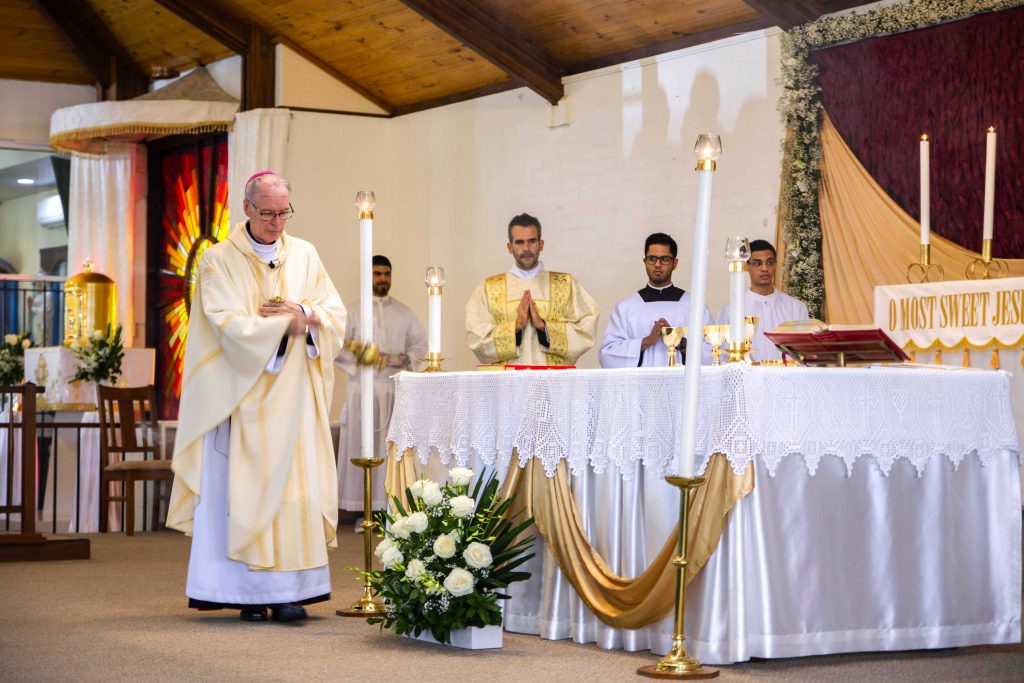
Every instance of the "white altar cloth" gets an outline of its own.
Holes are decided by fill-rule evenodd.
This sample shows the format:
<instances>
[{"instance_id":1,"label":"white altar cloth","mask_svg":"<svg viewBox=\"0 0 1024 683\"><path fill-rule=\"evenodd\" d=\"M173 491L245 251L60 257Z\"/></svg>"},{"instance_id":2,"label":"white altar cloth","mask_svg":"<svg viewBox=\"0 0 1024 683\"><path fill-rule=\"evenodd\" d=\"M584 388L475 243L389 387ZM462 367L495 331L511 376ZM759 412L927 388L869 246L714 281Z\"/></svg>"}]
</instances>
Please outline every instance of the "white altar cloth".
<instances>
[{"instance_id":1,"label":"white altar cloth","mask_svg":"<svg viewBox=\"0 0 1024 683\"><path fill-rule=\"evenodd\" d=\"M1021 581L1019 446L1009 403L1009 384L1005 372L908 368L756 368L736 365L702 369L699 468L714 451L724 452L736 472L755 466L755 488L731 512L719 548L686 593L688 650L707 664L724 664L759 657L784 657L866 650L892 650L1020 641ZM436 476L442 465L493 466L504 475L514 446L521 460L539 456L549 471L564 457L573 473L572 487L590 539L614 571L630 577L641 572L673 530L679 494L661 478L676 465L682 369L643 369L487 373L402 374L397 377L396 405L388 439L397 446L397 458L414 446L420 465ZM506 610L506 629L624 649L667 652L671 644L671 616L642 630L628 631L603 626L582 604L540 542L531 580L513 586Z\"/></svg>"}]
</instances>

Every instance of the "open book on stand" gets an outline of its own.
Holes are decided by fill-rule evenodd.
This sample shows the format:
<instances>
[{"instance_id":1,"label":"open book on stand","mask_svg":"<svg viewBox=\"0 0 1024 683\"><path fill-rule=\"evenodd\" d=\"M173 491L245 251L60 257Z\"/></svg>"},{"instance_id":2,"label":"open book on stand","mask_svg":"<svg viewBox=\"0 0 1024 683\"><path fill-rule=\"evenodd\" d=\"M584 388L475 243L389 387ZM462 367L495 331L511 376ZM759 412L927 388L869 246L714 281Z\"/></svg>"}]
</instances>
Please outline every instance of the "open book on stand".
<instances>
[{"instance_id":1,"label":"open book on stand","mask_svg":"<svg viewBox=\"0 0 1024 683\"><path fill-rule=\"evenodd\" d=\"M880 329L872 325L828 325L821 321L811 319L784 323L765 335L790 358L796 359L805 365L835 365L840 367L853 363L900 362L909 361L909 356Z\"/></svg>"}]
</instances>

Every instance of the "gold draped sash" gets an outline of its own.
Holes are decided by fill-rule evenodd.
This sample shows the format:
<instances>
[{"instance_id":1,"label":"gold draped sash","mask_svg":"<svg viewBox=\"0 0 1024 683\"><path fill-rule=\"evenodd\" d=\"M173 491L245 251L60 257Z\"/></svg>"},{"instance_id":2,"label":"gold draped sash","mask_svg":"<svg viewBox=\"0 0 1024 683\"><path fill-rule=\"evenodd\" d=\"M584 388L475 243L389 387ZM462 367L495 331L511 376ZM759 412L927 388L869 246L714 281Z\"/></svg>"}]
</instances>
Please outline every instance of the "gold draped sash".
<instances>
[{"instance_id":1,"label":"gold draped sash","mask_svg":"<svg viewBox=\"0 0 1024 683\"><path fill-rule=\"evenodd\" d=\"M658 621L670 613L675 605L675 567L672 562L677 541L678 523L648 568L639 577L627 578L615 574L588 540L576 502L572 494L564 462L560 462L553 477L547 477L541 463L532 458L523 469L515 466L519 456L513 452L512 464L500 490L503 497L516 496L510 512L521 511L534 518L537 529L562 572L589 609L604 623L615 628L636 629ZM689 508L686 582L691 581L706 563L717 546L729 512L738 500L754 489L753 466L740 475L733 474L725 455L715 453L706 470L707 484L695 490ZM385 486L389 497L403 491L418 478L413 449L406 450L401 460L395 460L395 444L390 443Z\"/></svg>"}]
</instances>

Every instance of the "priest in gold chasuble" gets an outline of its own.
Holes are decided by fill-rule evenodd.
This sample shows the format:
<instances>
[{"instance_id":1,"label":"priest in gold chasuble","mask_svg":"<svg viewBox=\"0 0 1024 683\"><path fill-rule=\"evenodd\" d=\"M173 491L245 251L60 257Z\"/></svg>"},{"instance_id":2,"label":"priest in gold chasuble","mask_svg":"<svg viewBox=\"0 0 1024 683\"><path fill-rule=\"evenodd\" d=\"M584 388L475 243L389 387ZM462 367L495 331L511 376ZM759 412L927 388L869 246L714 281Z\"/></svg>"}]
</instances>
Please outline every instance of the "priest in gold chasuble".
<instances>
[{"instance_id":1,"label":"priest in gold chasuble","mask_svg":"<svg viewBox=\"0 0 1024 683\"><path fill-rule=\"evenodd\" d=\"M191 310L173 467L175 474L167 525L193 535L186 590L191 606L200 609L238 608L245 621L292 621L306 617L303 605L330 597L327 547L336 547L337 477L328 417L334 377L333 361L343 342L346 313L343 305L312 244L284 233L285 224L293 215L288 181L273 172L255 174L246 184L244 210L249 220L237 226L226 240L207 249L200 265Z\"/></svg>"},{"instance_id":2,"label":"priest in gold chasuble","mask_svg":"<svg viewBox=\"0 0 1024 683\"><path fill-rule=\"evenodd\" d=\"M546 270L538 258L544 246L539 220L527 214L520 214L511 220L508 230L508 249L515 259L515 267L504 273L489 277L476 288L466 306L467 339L470 347L482 364L502 363L545 366L575 365L578 358L594 344L599 314L596 302L571 274Z\"/></svg>"}]
</instances>

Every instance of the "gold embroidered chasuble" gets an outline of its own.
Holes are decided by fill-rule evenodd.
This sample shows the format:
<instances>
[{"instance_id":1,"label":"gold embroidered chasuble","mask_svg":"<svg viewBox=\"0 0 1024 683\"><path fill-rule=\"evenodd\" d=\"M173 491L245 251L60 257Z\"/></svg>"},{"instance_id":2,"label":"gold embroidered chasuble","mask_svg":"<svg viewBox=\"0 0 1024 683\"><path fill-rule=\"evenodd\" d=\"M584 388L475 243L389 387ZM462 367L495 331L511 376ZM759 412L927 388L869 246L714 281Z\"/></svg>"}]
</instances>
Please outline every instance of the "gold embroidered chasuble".
<instances>
[{"instance_id":1,"label":"gold embroidered chasuble","mask_svg":"<svg viewBox=\"0 0 1024 683\"><path fill-rule=\"evenodd\" d=\"M579 357L594 344L599 312L596 302L571 274L541 270L533 278L519 278L506 272L490 277L477 287L466 306L467 341L481 363L514 363L528 365L574 365ZM545 323L549 344L548 349L541 345L536 329L528 322L521 335L521 343L517 349L515 323L519 304L526 289L530 291L539 313Z\"/></svg>"},{"instance_id":2,"label":"gold embroidered chasuble","mask_svg":"<svg viewBox=\"0 0 1024 683\"><path fill-rule=\"evenodd\" d=\"M284 234L279 238L278 267L272 269L253 252L242 223L224 241L207 249L201 262L191 309L173 467L175 475L166 525L190 534L200 490L204 436L230 417L228 504L228 556L257 570L288 571L325 566L328 546L336 548L337 478L328 414L333 393L334 361L344 337L346 311L312 244ZM320 319L317 341L319 357L310 359L304 337L290 335L278 373L266 372L289 326L286 316L259 317L259 305L275 296L307 305Z\"/></svg>"}]
</instances>

